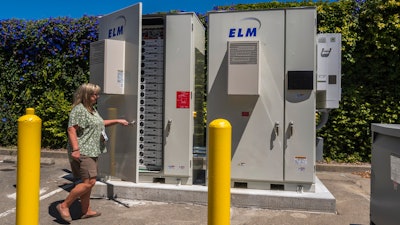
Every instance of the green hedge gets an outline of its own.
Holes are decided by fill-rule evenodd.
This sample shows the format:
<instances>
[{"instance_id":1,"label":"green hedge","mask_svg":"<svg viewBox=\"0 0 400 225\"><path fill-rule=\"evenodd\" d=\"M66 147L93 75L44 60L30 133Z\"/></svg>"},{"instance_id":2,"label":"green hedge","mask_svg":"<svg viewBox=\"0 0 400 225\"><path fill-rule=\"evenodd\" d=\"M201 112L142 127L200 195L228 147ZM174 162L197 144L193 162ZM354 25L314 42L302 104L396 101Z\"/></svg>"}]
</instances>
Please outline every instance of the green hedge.
<instances>
[{"instance_id":1,"label":"green hedge","mask_svg":"<svg viewBox=\"0 0 400 225\"><path fill-rule=\"evenodd\" d=\"M271 2L255 4L241 4L223 7L215 7L214 10L254 10L276 8L306 6L316 6L318 13L318 33L342 33L342 100L339 109L332 110L327 125L317 132L319 136L324 138L324 159L346 162L370 162L371 142L370 123L399 123L400 95L398 82L400 74L399 46L400 42L400 5L399 1L357 0L343 0L336 2L321 1L285 2ZM19 116L23 115L26 107L34 107L38 116L43 119L43 137L42 146L53 148L63 148L66 143L65 131L72 93L78 85L88 80L89 72L88 57L89 43L97 39L97 19L93 17L84 17L80 19L58 18L37 21L5 20L0 21L0 102L2 109L0 113L1 123L0 146L16 145L17 120ZM201 18L204 22L207 18Z\"/></svg>"},{"instance_id":2,"label":"green hedge","mask_svg":"<svg viewBox=\"0 0 400 225\"><path fill-rule=\"evenodd\" d=\"M77 86L88 81L89 73L89 66L88 62L90 42L97 40L97 19L93 17L84 17L80 19L55 18L33 21L17 20L13 19L0 21L0 101L1 107L0 116L2 120L0 124L0 146L16 145L17 131L17 119L25 113L25 109L29 107L35 108L36 114L43 120L42 146L52 148L61 148L66 146L66 130L72 95Z\"/></svg>"},{"instance_id":3,"label":"green hedge","mask_svg":"<svg viewBox=\"0 0 400 225\"><path fill-rule=\"evenodd\" d=\"M336 4L332 4L330 8L334 8L335 15L333 15L331 20L343 20L336 26L335 31L343 33L343 53L342 68L343 76L342 83L343 95L341 104L339 109L332 112L329 122L318 134L325 139L325 159L330 160L342 161L346 162L371 161L371 123L400 123L398 115L400 107L399 101L400 89L398 82L400 75L399 49L400 45L400 1L385 1L369 0L367 1L342 1Z\"/></svg>"}]
</instances>

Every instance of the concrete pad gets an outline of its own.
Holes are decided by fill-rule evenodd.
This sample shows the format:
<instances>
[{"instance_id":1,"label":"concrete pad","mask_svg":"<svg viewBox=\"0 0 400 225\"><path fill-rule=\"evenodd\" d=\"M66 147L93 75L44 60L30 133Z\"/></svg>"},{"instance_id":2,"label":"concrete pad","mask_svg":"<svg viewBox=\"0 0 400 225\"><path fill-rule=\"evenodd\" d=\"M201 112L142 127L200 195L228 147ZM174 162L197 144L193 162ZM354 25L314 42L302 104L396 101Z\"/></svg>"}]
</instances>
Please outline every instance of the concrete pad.
<instances>
[{"instance_id":1,"label":"concrete pad","mask_svg":"<svg viewBox=\"0 0 400 225\"><path fill-rule=\"evenodd\" d=\"M336 213L336 200L333 196L320 180L316 177L315 192L297 192L287 191L265 190L231 188L231 206L246 208L258 208L280 210L292 210L329 213ZM92 191L92 197L122 198L123 199L156 201L176 203L189 203L207 205L208 193L207 194L208 187L197 185L178 185L154 183L136 183L121 181L115 181L111 180L104 182L97 182Z\"/></svg>"}]
</instances>

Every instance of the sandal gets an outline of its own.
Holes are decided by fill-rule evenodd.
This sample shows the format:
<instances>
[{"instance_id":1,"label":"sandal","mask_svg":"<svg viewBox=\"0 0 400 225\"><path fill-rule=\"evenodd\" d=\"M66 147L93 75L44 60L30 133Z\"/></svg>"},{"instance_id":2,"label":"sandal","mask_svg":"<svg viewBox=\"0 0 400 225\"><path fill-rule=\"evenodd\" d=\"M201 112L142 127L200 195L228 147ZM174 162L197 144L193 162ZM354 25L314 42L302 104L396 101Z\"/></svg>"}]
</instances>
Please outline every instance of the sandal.
<instances>
[{"instance_id":1,"label":"sandal","mask_svg":"<svg viewBox=\"0 0 400 225\"><path fill-rule=\"evenodd\" d=\"M101 213L99 212L94 213L96 214L92 214L90 215L86 214L81 217L81 219L86 219L94 217L97 217L101 215Z\"/></svg>"},{"instance_id":2,"label":"sandal","mask_svg":"<svg viewBox=\"0 0 400 225\"><path fill-rule=\"evenodd\" d=\"M63 220L67 222L71 222L72 220L71 216L63 213L63 211L61 209L61 204L58 204L56 207L56 208L60 215Z\"/></svg>"}]
</instances>

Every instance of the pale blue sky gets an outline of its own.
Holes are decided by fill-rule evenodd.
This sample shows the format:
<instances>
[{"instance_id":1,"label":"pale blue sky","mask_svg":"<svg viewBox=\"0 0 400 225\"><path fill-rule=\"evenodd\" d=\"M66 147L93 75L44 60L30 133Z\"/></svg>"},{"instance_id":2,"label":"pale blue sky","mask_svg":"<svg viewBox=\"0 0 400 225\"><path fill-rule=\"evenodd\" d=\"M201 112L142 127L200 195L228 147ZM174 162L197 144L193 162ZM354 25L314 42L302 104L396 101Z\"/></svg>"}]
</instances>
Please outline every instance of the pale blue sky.
<instances>
[{"instance_id":1,"label":"pale blue sky","mask_svg":"<svg viewBox=\"0 0 400 225\"><path fill-rule=\"evenodd\" d=\"M65 0L61 1L53 0L8 0L1 2L0 19L9 19L13 18L20 19L41 19L53 17L66 17L79 18L85 15L96 16L108 14L139 2L134 0ZM178 0L142 0L142 7L143 14L147 14L159 12L168 12L172 10L180 10L190 12L205 13L212 10L216 6L220 6L233 5L241 3L245 4L250 3L267 2L260 0Z\"/></svg>"}]
</instances>

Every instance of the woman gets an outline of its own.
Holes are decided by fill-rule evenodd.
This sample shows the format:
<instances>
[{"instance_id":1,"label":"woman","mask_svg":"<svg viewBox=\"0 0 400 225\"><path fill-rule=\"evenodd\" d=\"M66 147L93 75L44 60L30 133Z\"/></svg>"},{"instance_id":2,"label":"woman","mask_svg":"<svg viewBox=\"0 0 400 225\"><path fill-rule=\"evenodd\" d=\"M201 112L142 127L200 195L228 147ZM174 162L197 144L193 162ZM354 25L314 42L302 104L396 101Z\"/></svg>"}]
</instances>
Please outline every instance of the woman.
<instances>
[{"instance_id":1,"label":"woman","mask_svg":"<svg viewBox=\"0 0 400 225\"><path fill-rule=\"evenodd\" d=\"M71 112L69 118L67 133L68 133L68 143L67 147L70 158L71 167L74 177L79 177L83 181L72 189L66 199L56 207L62 219L68 222L72 221L69 208L74 201L80 198L82 210L82 219L100 216L101 213L94 211L90 208L90 199L91 191L96 182L97 172L97 162L98 156L106 151L105 144L107 137L104 131L106 126L117 124L128 126L129 122L123 119L105 120L100 116L94 106L99 98L100 88L98 85L87 83L80 86L74 94L74 99Z\"/></svg>"}]
</instances>

